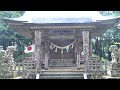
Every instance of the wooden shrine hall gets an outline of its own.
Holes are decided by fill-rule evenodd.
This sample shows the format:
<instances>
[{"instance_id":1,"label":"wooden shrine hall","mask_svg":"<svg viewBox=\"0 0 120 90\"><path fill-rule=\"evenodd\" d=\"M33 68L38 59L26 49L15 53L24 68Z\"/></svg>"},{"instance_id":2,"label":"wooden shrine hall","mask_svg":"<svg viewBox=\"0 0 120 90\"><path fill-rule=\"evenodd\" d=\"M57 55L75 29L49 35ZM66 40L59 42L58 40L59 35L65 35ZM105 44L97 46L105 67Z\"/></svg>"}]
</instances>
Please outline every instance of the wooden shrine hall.
<instances>
[{"instance_id":1,"label":"wooden shrine hall","mask_svg":"<svg viewBox=\"0 0 120 90\"><path fill-rule=\"evenodd\" d=\"M99 14L99 12L95 11L26 11L23 16L22 16L18 18L3 18L4 22L8 24L13 30L22 35L28 38L32 38L32 44L35 44L35 51L32 56L32 60L37 62L36 65L36 72L38 73L42 70L44 69L49 71L49 70L58 68L63 69L63 71L67 68L74 68L74 70L78 70L78 71L82 69L83 71L88 72L91 67L89 66L94 64L91 60L96 61L96 58L92 57L92 44L91 39L97 37L101 35L116 24L120 19L120 17L106 17ZM44 68L42 68L42 64L44 64ZM90 65L90 60L93 63L91 64Z\"/></svg>"}]
</instances>

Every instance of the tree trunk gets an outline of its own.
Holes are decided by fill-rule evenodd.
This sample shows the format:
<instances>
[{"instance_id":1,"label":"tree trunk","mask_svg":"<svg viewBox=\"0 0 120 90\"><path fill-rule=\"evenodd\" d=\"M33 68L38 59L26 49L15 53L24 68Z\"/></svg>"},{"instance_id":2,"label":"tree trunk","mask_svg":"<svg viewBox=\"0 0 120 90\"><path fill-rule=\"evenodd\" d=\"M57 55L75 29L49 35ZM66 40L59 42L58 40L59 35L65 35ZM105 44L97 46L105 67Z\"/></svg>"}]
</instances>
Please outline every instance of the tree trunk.
<instances>
[{"instance_id":1,"label":"tree trunk","mask_svg":"<svg viewBox=\"0 0 120 90\"><path fill-rule=\"evenodd\" d=\"M98 55L98 37L96 37L95 42L95 54Z\"/></svg>"},{"instance_id":2,"label":"tree trunk","mask_svg":"<svg viewBox=\"0 0 120 90\"><path fill-rule=\"evenodd\" d=\"M109 50L108 51L108 60L111 61L111 54ZM108 47L109 45L108 49L110 47L111 43L110 42L110 38L108 41Z\"/></svg>"},{"instance_id":3,"label":"tree trunk","mask_svg":"<svg viewBox=\"0 0 120 90\"><path fill-rule=\"evenodd\" d=\"M100 61L102 57L102 49L101 40L101 36L100 38L100 42L99 47L100 45L99 49L100 47Z\"/></svg>"},{"instance_id":4,"label":"tree trunk","mask_svg":"<svg viewBox=\"0 0 120 90\"><path fill-rule=\"evenodd\" d=\"M105 54L104 47L102 49L102 57L105 58Z\"/></svg>"}]
</instances>

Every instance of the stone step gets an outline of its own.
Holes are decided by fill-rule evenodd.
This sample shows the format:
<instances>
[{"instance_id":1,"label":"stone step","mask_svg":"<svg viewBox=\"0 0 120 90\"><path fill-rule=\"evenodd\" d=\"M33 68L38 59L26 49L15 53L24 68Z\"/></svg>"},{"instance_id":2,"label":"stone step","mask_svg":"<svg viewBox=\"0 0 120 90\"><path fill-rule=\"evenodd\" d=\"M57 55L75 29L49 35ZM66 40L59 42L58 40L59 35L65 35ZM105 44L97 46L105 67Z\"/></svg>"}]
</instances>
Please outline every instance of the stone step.
<instances>
[{"instance_id":1,"label":"stone step","mask_svg":"<svg viewBox=\"0 0 120 90\"><path fill-rule=\"evenodd\" d=\"M84 79L83 76L83 72L77 71L73 71L67 70L69 71L65 70L62 70L58 69L60 70L56 69L56 71L54 68L53 70L43 71L41 71L40 78L41 79Z\"/></svg>"},{"instance_id":2,"label":"stone step","mask_svg":"<svg viewBox=\"0 0 120 90\"><path fill-rule=\"evenodd\" d=\"M82 76L41 76L40 79L84 79L84 77Z\"/></svg>"},{"instance_id":3,"label":"stone step","mask_svg":"<svg viewBox=\"0 0 120 90\"><path fill-rule=\"evenodd\" d=\"M69 72L65 71L51 71L47 72L49 71L43 71L45 72L41 72L41 74L57 74L58 75L59 74L64 75L62 74L66 74L77 75L85 73L83 72L74 72L76 71L72 72L68 71Z\"/></svg>"},{"instance_id":4,"label":"stone step","mask_svg":"<svg viewBox=\"0 0 120 90\"><path fill-rule=\"evenodd\" d=\"M40 74L40 76L83 76L83 74L67 74L69 73L63 74L51 74L53 73L49 74L48 73L46 74Z\"/></svg>"},{"instance_id":5,"label":"stone step","mask_svg":"<svg viewBox=\"0 0 120 90\"><path fill-rule=\"evenodd\" d=\"M40 79L84 79L83 75L84 71L82 70L77 70L77 68L75 67L59 67L57 68L49 68L48 70L42 69L40 75ZM30 78L34 77L35 78L36 77L35 73L34 75L30 75Z\"/></svg>"},{"instance_id":6,"label":"stone step","mask_svg":"<svg viewBox=\"0 0 120 90\"><path fill-rule=\"evenodd\" d=\"M83 74L83 72L67 71L42 71L40 75L40 79L84 79ZM29 77L27 77L32 79L32 76L34 80L36 76L35 74L31 74L33 75L29 75Z\"/></svg>"},{"instance_id":7,"label":"stone step","mask_svg":"<svg viewBox=\"0 0 120 90\"><path fill-rule=\"evenodd\" d=\"M67 72L65 71L70 72L81 72L85 70L82 68L81 67L78 71L77 67L49 67L48 70L43 69L40 71L46 71L50 72L53 71L58 72L56 71Z\"/></svg>"}]
</instances>

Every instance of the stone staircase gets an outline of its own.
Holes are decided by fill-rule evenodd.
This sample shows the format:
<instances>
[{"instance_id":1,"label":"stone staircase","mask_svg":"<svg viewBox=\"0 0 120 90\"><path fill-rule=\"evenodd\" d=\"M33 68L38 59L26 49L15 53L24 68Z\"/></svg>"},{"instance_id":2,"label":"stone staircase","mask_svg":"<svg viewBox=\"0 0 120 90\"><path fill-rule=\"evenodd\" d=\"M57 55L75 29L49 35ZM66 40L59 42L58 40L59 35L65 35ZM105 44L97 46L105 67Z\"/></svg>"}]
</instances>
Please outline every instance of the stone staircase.
<instances>
[{"instance_id":1,"label":"stone staircase","mask_svg":"<svg viewBox=\"0 0 120 90\"><path fill-rule=\"evenodd\" d=\"M57 67L53 68L49 68L48 70L42 69L40 75L40 79L84 79L83 75L84 71L82 70L77 70L76 66L74 69L74 67L72 68L70 67L66 68L68 67L63 68L65 67L62 67L58 68L60 67ZM36 75L34 74L30 74L28 77L28 79L35 79L36 77Z\"/></svg>"},{"instance_id":2,"label":"stone staircase","mask_svg":"<svg viewBox=\"0 0 120 90\"><path fill-rule=\"evenodd\" d=\"M83 74L82 72L74 71L41 71L40 78L41 79L84 79Z\"/></svg>"}]
</instances>

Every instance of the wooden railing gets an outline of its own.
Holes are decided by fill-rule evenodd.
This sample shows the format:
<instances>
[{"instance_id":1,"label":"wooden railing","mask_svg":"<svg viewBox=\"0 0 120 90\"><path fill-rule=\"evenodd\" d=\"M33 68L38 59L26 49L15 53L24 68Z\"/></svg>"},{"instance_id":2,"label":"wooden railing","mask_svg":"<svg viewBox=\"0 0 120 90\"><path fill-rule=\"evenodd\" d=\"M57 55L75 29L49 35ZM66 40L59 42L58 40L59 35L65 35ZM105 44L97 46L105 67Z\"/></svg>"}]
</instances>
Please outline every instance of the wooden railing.
<instances>
[{"instance_id":1,"label":"wooden railing","mask_svg":"<svg viewBox=\"0 0 120 90\"><path fill-rule=\"evenodd\" d=\"M106 72L107 70L107 62L100 61L99 58L95 57L90 57L88 61L87 60L86 62L84 58L80 58L80 69L85 70L86 69L88 73L93 72ZM17 72L21 72L22 74L25 73L36 73L36 64L37 62L36 61L31 59L32 58L26 58L26 60L24 60L21 62L17 62L15 67L15 71Z\"/></svg>"},{"instance_id":2,"label":"wooden railing","mask_svg":"<svg viewBox=\"0 0 120 90\"><path fill-rule=\"evenodd\" d=\"M16 71L32 71L36 69L36 61L30 60L27 61L17 62L15 68Z\"/></svg>"},{"instance_id":3,"label":"wooden railing","mask_svg":"<svg viewBox=\"0 0 120 90\"><path fill-rule=\"evenodd\" d=\"M14 68L17 73L17 74L22 75L23 74L27 74L28 75L33 73L37 73L36 70L39 69L40 69L39 73L40 71L41 73L40 64L39 62L39 67L37 67L38 62L34 60L33 61L31 57L27 57L21 62L17 62L15 63L15 67ZM43 66L43 61L41 61L41 69Z\"/></svg>"},{"instance_id":4,"label":"wooden railing","mask_svg":"<svg viewBox=\"0 0 120 90\"><path fill-rule=\"evenodd\" d=\"M29 57L25 58L22 62L17 62L15 63L15 67L14 68L17 75L21 75L26 77L31 73L35 73L36 69L36 61L34 59L33 61L31 57Z\"/></svg>"},{"instance_id":5,"label":"wooden railing","mask_svg":"<svg viewBox=\"0 0 120 90\"><path fill-rule=\"evenodd\" d=\"M88 61L85 61L87 67L85 67L88 73L89 72L102 72L100 71L105 72L107 71L107 61L103 61L105 62L99 60L99 58L95 57L90 57Z\"/></svg>"},{"instance_id":6,"label":"wooden railing","mask_svg":"<svg viewBox=\"0 0 120 90\"><path fill-rule=\"evenodd\" d=\"M75 66L75 62L74 61L76 60L72 59L49 59L49 63L48 61L49 65L49 67L74 67Z\"/></svg>"}]
</instances>

